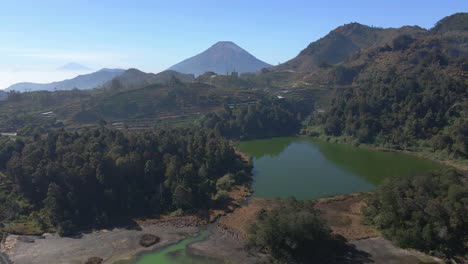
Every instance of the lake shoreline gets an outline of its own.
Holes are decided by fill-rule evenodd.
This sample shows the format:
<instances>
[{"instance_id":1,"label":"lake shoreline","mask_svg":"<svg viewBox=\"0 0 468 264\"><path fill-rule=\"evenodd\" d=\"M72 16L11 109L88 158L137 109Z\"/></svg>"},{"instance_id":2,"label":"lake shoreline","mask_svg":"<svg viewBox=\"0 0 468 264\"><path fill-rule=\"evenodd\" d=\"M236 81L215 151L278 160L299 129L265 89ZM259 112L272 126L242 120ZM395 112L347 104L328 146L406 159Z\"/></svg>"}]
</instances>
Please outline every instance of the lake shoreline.
<instances>
[{"instance_id":1,"label":"lake shoreline","mask_svg":"<svg viewBox=\"0 0 468 264\"><path fill-rule=\"evenodd\" d=\"M460 163L455 160L446 159L442 159L435 157L431 156L428 152L408 151L409 150L400 150L369 145L363 145L362 148L371 150L380 151L390 152L401 153L413 156L420 158L427 159L436 163L459 170L466 173L468 172L468 165Z\"/></svg>"},{"instance_id":2,"label":"lake shoreline","mask_svg":"<svg viewBox=\"0 0 468 264\"><path fill-rule=\"evenodd\" d=\"M153 251L178 242L184 239L188 236L196 234L201 230L197 227L181 227L166 223L142 226L142 230L131 230L118 228L111 230L102 230L93 232L89 234L85 234L80 238L74 238L60 237L55 234L46 234L42 237L9 235L2 247L2 252L6 254L13 263L37 264L46 263L85 263L90 257L98 257L103 259L105 263L112 263L123 260L132 259L145 252ZM141 236L146 233L155 235L160 237L161 241L153 246L146 248L141 246L139 243Z\"/></svg>"},{"instance_id":3,"label":"lake shoreline","mask_svg":"<svg viewBox=\"0 0 468 264\"><path fill-rule=\"evenodd\" d=\"M360 144L356 145L348 140L344 140L341 138L330 136L325 137L321 136L311 136L299 134L295 137L302 138L312 138L329 143L336 144L342 144L352 146L363 149L378 151L389 152L400 153L420 158L429 160L436 163L459 170L463 172L468 173L468 163L462 163L461 161L444 157L436 157L433 153L425 151L420 151L402 150L391 148L384 147L373 144Z\"/></svg>"},{"instance_id":4,"label":"lake shoreline","mask_svg":"<svg viewBox=\"0 0 468 264\"><path fill-rule=\"evenodd\" d=\"M56 234L45 233L41 236L35 235L19 235L7 234L5 239L0 244L0 252L13 263L37 264L46 263L85 263L90 257L98 257L103 259L103 263L125 263L135 259L144 254L161 249L180 242L188 237L195 236L203 229L233 211L243 203L250 195L252 190L247 186L234 186L230 193L231 203L222 208L212 209L205 213L181 216L162 215L158 218L150 218L134 219L138 227L124 228L102 229L84 233L77 238L61 237ZM143 234L152 234L161 238L160 242L148 248L143 247L138 243ZM75 251L79 251L78 255Z\"/></svg>"},{"instance_id":5,"label":"lake shoreline","mask_svg":"<svg viewBox=\"0 0 468 264\"><path fill-rule=\"evenodd\" d=\"M359 251L369 254L372 263L444 263L443 260L439 259L416 250L408 249L402 249L383 237L381 233L373 227L363 224L363 218L362 209L365 205L365 201L372 193L352 193L314 199L315 208L319 210L323 219L330 227L333 234L344 238L347 242ZM239 208L231 214L221 219L217 227L219 233L223 233L223 236L236 241L242 245L247 238L247 228L255 219L259 211L263 209L269 210L275 207L275 199L263 198L252 198L247 205ZM210 236L200 247L196 244L191 247L196 249L213 247L218 249L217 256L224 256L229 252L221 252L217 246L218 239L215 234L215 238L210 240ZM264 256L251 256L247 260L261 259L265 260ZM256 263L246 261L238 263Z\"/></svg>"},{"instance_id":6,"label":"lake shoreline","mask_svg":"<svg viewBox=\"0 0 468 264\"><path fill-rule=\"evenodd\" d=\"M256 217L259 208L273 206L274 199L250 197L252 187L246 186L240 187L236 185L230 195L233 201L229 206L211 210L205 214L203 219L196 215L188 216L163 216L157 219L139 219L135 222L141 227L143 231L123 229L100 230L85 234L80 238L61 238L56 235L46 234L45 239L34 238L34 243L18 241L18 236L9 236L10 242L16 239L16 245L5 251L14 263L26 263L30 264L51 263L84 263L89 257L99 257L104 259L104 263L113 263L117 261L124 261L118 263L131 263L140 256L149 252L155 252L165 247L178 243L188 237L198 234L211 223L215 223L209 230L210 234L206 239L189 245L187 249L191 252L198 255L236 261L240 263L255 263L255 257L249 255L242 249L246 237L245 228L247 223ZM362 225L360 209L363 205L362 200L369 194L365 192L356 193L352 192L347 194L333 195L323 198L308 198L317 202L318 209L322 211L326 221L335 233L343 236L351 242L375 238L379 237L378 232L371 227ZM161 238L161 242L149 248L144 248L139 245L139 238L146 233L153 234ZM251 161L255 156L236 147L236 152L242 155L244 161ZM258 206L253 210L249 210L253 206ZM258 200L264 203L256 204Z\"/></svg>"},{"instance_id":7,"label":"lake shoreline","mask_svg":"<svg viewBox=\"0 0 468 264\"><path fill-rule=\"evenodd\" d=\"M187 249L192 254L200 256L238 263L253 264L266 259L265 255L252 255L244 250L245 233L241 234L238 228L246 228L246 224L253 220L260 208L266 208L274 206L274 199L252 198L248 203L221 217L217 223L213 224L206 223L190 226L184 226L180 223L162 222L158 223L142 222L141 226L142 230L112 229L96 231L77 239L61 237L51 234L45 234L45 238L31 237L35 239L34 243L18 241L18 236L10 235L7 240L16 240L16 245L6 252L13 262L18 264L65 263L75 264L83 263L91 257L99 257L104 259L103 263L132 263L141 256L178 243L187 238L199 235L201 231L212 225L206 239L188 245ZM443 263L436 259L417 251L400 249L384 238L372 227L365 226L360 222L362 202L370 193L353 193L315 199L316 206L323 214L324 219L331 227L334 233L343 236L353 245L372 254L376 260L384 260L389 254L395 259L431 260L431 263ZM140 236L146 233L150 233L161 237L161 242L149 248L142 247L138 244ZM378 249L375 245L381 245L382 249ZM342 219L350 219L350 221L342 221ZM254 210L250 210L253 206Z\"/></svg>"}]
</instances>

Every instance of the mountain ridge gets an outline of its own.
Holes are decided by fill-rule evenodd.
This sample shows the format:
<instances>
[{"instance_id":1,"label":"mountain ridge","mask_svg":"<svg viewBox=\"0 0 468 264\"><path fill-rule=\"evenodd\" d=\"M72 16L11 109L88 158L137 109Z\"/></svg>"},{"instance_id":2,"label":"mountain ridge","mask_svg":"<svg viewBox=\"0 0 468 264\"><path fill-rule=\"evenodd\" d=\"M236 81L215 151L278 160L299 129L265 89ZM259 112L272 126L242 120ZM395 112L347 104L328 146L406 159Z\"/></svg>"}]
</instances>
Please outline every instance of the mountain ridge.
<instances>
[{"instance_id":1,"label":"mountain ridge","mask_svg":"<svg viewBox=\"0 0 468 264\"><path fill-rule=\"evenodd\" d=\"M414 37L418 37L429 33L429 31L417 26L405 26L398 28L381 28L373 27L354 22L336 28L320 39L311 43L294 58L280 65L271 68L276 71L297 71L301 72L316 71L323 66L336 64L342 62L351 55L363 49L390 44L393 39L400 35L409 35Z\"/></svg>"},{"instance_id":2,"label":"mountain ridge","mask_svg":"<svg viewBox=\"0 0 468 264\"><path fill-rule=\"evenodd\" d=\"M432 33L444 33L454 31L468 31L468 13L456 13L454 14L446 17L437 22L436 24L431 30Z\"/></svg>"},{"instance_id":3,"label":"mountain ridge","mask_svg":"<svg viewBox=\"0 0 468 264\"><path fill-rule=\"evenodd\" d=\"M103 85L104 88L125 89L131 89L142 88L149 85L156 84L165 84L169 83L174 80L186 83L195 80L195 76L192 74L185 74L181 73L171 70L167 70L156 74L152 73L147 73L134 68L127 70L118 76L117 76Z\"/></svg>"},{"instance_id":4,"label":"mountain ridge","mask_svg":"<svg viewBox=\"0 0 468 264\"><path fill-rule=\"evenodd\" d=\"M12 85L5 89L5 91L16 91L20 92L33 91L43 91L66 90L71 90L75 88L84 90L88 89L92 89L102 85L108 81L114 78L125 71L121 69L100 69L102 70L88 74L79 75L71 79L67 79L62 81L58 81L49 83L40 83L22 82Z\"/></svg>"}]
</instances>

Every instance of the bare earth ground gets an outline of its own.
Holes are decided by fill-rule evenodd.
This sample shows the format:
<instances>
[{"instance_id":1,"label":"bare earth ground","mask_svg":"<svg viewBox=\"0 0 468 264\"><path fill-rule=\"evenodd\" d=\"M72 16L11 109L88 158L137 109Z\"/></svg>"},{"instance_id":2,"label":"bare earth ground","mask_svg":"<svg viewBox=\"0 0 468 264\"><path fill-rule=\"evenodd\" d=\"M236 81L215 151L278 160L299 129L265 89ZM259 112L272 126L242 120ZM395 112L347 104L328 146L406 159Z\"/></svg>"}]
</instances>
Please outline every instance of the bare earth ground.
<instances>
[{"instance_id":1,"label":"bare earth ground","mask_svg":"<svg viewBox=\"0 0 468 264\"><path fill-rule=\"evenodd\" d=\"M215 221L240 205L250 193L249 188L242 186L235 186L230 193L231 201L225 208L215 209L208 212L202 212L198 215L186 216L177 216L163 215L158 218L136 219L135 221L142 229L141 231L129 229L118 228L111 230L101 230L85 234L80 238L72 238L60 237L54 234L47 234L42 238L35 236L25 236L9 235L0 246L0 252L8 256L14 264L41 264L68 263L73 264L84 263L91 257L99 257L104 259L104 263L109 263L130 258L145 251L150 251L178 242L187 236L199 232L199 227ZM144 248L138 244L142 235L148 233L160 237L161 241L152 247ZM0 263L4 263L3 255L0 255Z\"/></svg>"},{"instance_id":2,"label":"bare earth ground","mask_svg":"<svg viewBox=\"0 0 468 264\"><path fill-rule=\"evenodd\" d=\"M335 233L344 237L349 241L357 240L375 237L379 236L379 232L375 229L362 223L363 219L361 211L365 204L363 200L366 198L367 194L356 194L342 195L329 198L318 199L315 207L321 211L322 216Z\"/></svg>"},{"instance_id":3,"label":"bare earth ground","mask_svg":"<svg viewBox=\"0 0 468 264\"><path fill-rule=\"evenodd\" d=\"M143 231L120 229L115 229L111 231L98 231L84 235L80 239L68 238L61 238L56 235L46 235L44 239L34 239L34 243L23 242L21 237L9 235L1 248L11 259L15 263L21 264L64 263L76 264L83 263L90 257L102 257L108 263L130 258L147 250L153 250L179 241L189 234L193 234L199 231L199 226L220 218L218 222L211 228L211 235L205 240L188 246L193 253L219 258L229 263L253 264L266 260L260 256L251 256L243 248L247 228L254 221L259 210L263 208L267 210L276 206L273 199L252 199L247 205L236 208L248 193L247 189L236 188L234 191L238 196L227 211L215 210L211 212L203 219L195 216L179 217L165 216L159 219L150 219L138 220L137 223L142 227ZM333 232L344 237L360 251L366 252L369 256L366 261L358 263L405 263L409 264L430 263L444 263L439 260L416 251L400 249L387 240L381 237L377 231L370 227L362 224L361 208L364 204L363 200L368 194L350 194L317 200L316 208L320 210L325 220L331 227ZM138 243L141 235L146 233L155 234L161 238L161 242L150 248L143 248Z\"/></svg>"},{"instance_id":4,"label":"bare earth ground","mask_svg":"<svg viewBox=\"0 0 468 264\"><path fill-rule=\"evenodd\" d=\"M331 228L334 234L338 234L346 238L350 244L355 246L358 251L366 252L369 256L369 260L363 263L381 263L385 264L402 263L412 264L425 263L444 263L440 260L416 251L401 249L392 244L391 242L381 237L378 231L362 223L362 217L361 209L364 204L364 199L369 194L350 194L327 198L317 200L316 207L322 212L322 216ZM252 199L247 205L237 209L231 214L225 217L220 220L217 227L226 237L230 237L241 240L246 239L246 231L249 225L254 221L257 214L262 208L268 210L275 206L274 200L270 199ZM217 245L215 241L210 242L210 238L203 243L213 246Z\"/></svg>"},{"instance_id":5,"label":"bare earth ground","mask_svg":"<svg viewBox=\"0 0 468 264\"><path fill-rule=\"evenodd\" d=\"M420 263L435 264L444 263L442 260L432 257L420 252L412 250L407 250L399 248L395 246L389 241L381 237L375 237L361 240L351 241L351 243L359 250L366 252L371 255L371 259L374 263L395 264L422 264Z\"/></svg>"},{"instance_id":6,"label":"bare earth ground","mask_svg":"<svg viewBox=\"0 0 468 264\"><path fill-rule=\"evenodd\" d=\"M153 250L179 241L185 238L185 234L192 234L199 231L197 227L178 227L168 224L157 224L159 225L143 226L142 231L121 229L117 229L109 231L99 231L88 234L84 234L82 238L64 238L57 235L47 234L44 239L35 239L33 243L23 242L18 239L18 236L9 236L5 244L4 250L15 264L23 264L66 263L73 264L84 263L91 257L100 257L104 259L106 263L111 263L118 260L129 258L146 250ZM146 233L153 234L160 237L161 241L152 247L144 248L138 244L141 236Z\"/></svg>"},{"instance_id":7,"label":"bare earth ground","mask_svg":"<svg viewBox=\"0 0 468 264\"><path fill-rule=\"evenodd\" d=\"M217 228L212 228L210 236L206 240L189 245L189 249L195 254L213 257L223 261L224 263L249 264L255 264L261 262L262 259L259 257L250 255L247 251L244 250L244 242L233 237L225 233L221 229Z\"/></svg>"}]
</instances>

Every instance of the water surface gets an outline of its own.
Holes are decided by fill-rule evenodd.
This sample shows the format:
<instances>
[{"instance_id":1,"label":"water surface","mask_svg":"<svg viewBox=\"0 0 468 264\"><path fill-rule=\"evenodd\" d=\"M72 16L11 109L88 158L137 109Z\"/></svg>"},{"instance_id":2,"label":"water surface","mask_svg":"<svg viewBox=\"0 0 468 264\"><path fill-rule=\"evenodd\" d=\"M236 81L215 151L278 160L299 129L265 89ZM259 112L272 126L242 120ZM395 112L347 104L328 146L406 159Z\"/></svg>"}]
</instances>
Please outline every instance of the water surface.
<instances>
[{"instance_id":1,"label":"water surface","mask_svg":"<svg viewBox=\"0 0 468 264\"><path fill-rule=\"evenodd\" d=\"M313 199L332 195L370 191L380 184L387 178L400 175L409 176L434 170L440 169L441 165L428 160L401 153L370 150L354 147L349 145L329 143L312 138L302 137L289 137L287 138L277 138L262 140L246 141L238 144L239 149L253 157L254 173L253 196L265 198L282 197L295 197L299 199Z\"/></svg>"},{"instance_id":2,"label":"water surface","mask_svg":"<svg viewBox=\"0 0 468 264\"><path fill-rule=\"evenodd\" d=\"M254 181L253 185L254 197L270 198L275 197L289 197L293 196L299 199L313 199L332 195L368 191L372 190L386 178L401 175L409 176L441 168L441 166L428 160L399 153L367 150L345 145L329 143L310 138L298 137L278 138L241 142L238 146L240 150L252 156L254 165ZM137 260L136 264L222 264L220 260L194 255L187 249L188 245L203 240L210 234L206 231L197 236L189 238L170 246L142 256Z\"/></svg>"}]
</instances>

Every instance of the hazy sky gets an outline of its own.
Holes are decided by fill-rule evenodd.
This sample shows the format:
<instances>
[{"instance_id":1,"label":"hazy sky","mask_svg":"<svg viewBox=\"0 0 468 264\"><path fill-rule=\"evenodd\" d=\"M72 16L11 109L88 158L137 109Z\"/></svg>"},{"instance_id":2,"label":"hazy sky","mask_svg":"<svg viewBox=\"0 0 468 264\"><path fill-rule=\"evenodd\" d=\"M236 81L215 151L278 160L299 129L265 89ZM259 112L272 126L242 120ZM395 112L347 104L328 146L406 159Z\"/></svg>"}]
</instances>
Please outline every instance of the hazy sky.
<instances>
[{"instance_id":1,"label":"hazy sky","mask_svg":"<svg viewBox=\"0 0 468 264\"><path fill-rule=\"evenodd\" d=\"M219 40L232 40L260 59L272 64L283 62L295 56L311 42L316 40L338 26L351 22L355 22L382 27L398 27L404 25L418 25L428 29L443 17L458 12L468 12L468 0L399 0L387 1L365 0L327 0L323 1L303 0L266 0L262 1L248 0L217 1L213 0L167 1L145 0L0 0L0 89L19 81L45 82L72 77L77 73L54 71L67 62L76 62L97 70L101 68L126 68L133 67L152 72L159 72L186 58L201 52Z\"/></svg>"}]
</instances>

